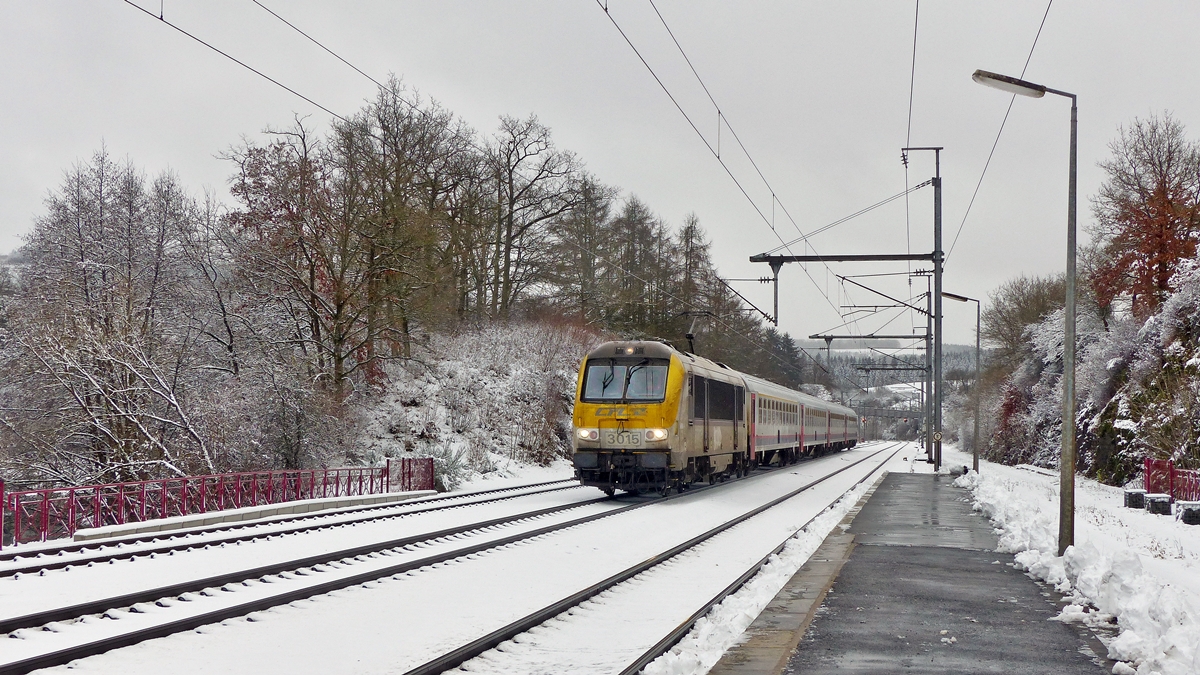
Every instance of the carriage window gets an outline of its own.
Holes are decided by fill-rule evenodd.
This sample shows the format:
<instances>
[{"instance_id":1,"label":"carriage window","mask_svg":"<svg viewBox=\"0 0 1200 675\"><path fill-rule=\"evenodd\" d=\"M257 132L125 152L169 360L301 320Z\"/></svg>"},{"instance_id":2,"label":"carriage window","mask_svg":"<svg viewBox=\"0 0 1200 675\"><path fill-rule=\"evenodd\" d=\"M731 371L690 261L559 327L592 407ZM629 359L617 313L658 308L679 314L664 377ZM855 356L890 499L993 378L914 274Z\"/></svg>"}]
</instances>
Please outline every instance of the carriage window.
<instances>
[{"instance_id":1,"label":"carriage window","mask_svg":"<svg viewBox=\"0 0 1200 675\"><path fill-rule=\"evenodd\" d=\"M692 418L701 419L705 417L706 405L706 386L707 380L701 376L693 375L692 378L693 402L693 407Z\"/></svg>"},{"instance_id":2,"label":"carriage window","mask_svg":"<svg viewBox=\"0 0 1200 675\"><path fill-rule=\"evenodd\" d=\"M584 402L629 400L644 401L664 401L669 361L665 359L590 359L585 373L582 398Z\"/></svg>"},{"instance_id":3,"label":"carriage window","mask_svg":"<svg viewBox=\"0 0 1200 675\"><path fill-rule=\"evenodd\" d=\"M736 412L735 393L737 388L731 384L717 380L709 380L708 386L709 406L709 418L719 420L734 420Z\"/></svg>"}]
</instances>

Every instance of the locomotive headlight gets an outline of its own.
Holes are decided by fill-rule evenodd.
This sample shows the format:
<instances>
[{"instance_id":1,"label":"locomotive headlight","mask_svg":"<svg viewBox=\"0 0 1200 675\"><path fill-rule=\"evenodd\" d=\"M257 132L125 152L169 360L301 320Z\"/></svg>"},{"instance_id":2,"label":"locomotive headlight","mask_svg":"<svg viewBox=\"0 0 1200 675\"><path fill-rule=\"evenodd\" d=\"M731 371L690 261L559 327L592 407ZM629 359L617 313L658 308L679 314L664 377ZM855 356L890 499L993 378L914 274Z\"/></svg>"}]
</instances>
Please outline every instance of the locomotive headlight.
<instances>
[{"instance_id":1,"label":"locomotive headlight","mask_svg":"<svg viewBox=\"0 0 1200 675\"><path fill-rule=\"evenodd\" d=\"M668 433L666 429L653 429L646 429L645 436L647 441L662 441L667 439Z\"/></svg>"},{"instance_id":2,"label":"locomotive headlight","mask_svg":"<svg viewBox=\"0 0 1200 675\"><path fill-rule=\"evenodd\" d=\"M598 429L577 428L576 432L577 438L584 441L599 441L599 433Z\"/></svg>"}]
</instances>

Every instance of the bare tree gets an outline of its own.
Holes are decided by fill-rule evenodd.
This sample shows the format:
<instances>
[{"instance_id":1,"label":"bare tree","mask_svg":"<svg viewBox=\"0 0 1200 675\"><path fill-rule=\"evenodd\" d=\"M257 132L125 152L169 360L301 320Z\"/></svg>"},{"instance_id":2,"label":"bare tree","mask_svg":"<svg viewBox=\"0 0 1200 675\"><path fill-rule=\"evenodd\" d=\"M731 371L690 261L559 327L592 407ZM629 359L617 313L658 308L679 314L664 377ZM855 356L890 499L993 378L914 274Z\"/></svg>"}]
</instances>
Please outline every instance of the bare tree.
<instances>
[{"instance_id":1,"label":"bare tree","mask_svg":"<svg viewBox=\"0 0 1200 675\"><path fill-rule=\"evenodd\" d=\"M1005 283L990 294L988 304L984 307L981 318L981 338L995 348L992 363L1009 374L1022 363L1032 352L1025 331L1051 312L1062 307L1065 298L1064 283L1061 277L1034 277L1020 276Z\"/></svg>"},{"instance_id":2,"label":"bare tree","mask_svg":"<svg viewBox=\"0 0 1200 675\"><path fill-rule=\"evenodd\" d=\"M368 321L372 285L377 276L372 235L361 202L366 199L353 161L337 167L300 122L293 129L278 133L279 139L265 148L248 145L229 155L240 167L232 191L244 207L230 215L243 241L238 265L255 289L276 299L289 317L294 344L313 358L314 377L328 380L339 399L346 396L350 375L371 362L359 354L375 336ZM344 146L338 150L354 153L358 149ZM354 141L342 136L337 138L351 145Z\"/></svg>"},{"instance_id":3,"label":"bare tree","mask_svg":"<svg viewBox=\"0 0 1200 675\"><path fill-rule=\"evenodd\" d=\"M490 155L497 196L494 250L490 286L492 315L508 318L517 299L524 290L539 280L539 245L549 242L545 230L549 222L573 208L579 201L579 172L577 160L572 153L558 150L552 142L549 129L532 116L523 120L505 116L501 118L500 130L494 137Z\"/></svg>"},{"instance_id":4,"label":"bare tree","mask_svg":"<svg viewBox=\"0 0 1200 675\"><path fill-rule=\"evenodd\" d=\"M142 175L129 165L117 164L103 151L66 174L62 189L47 199L48 215L38 219L23 251L28 261L15 302L13 342L25 365L16 369L25 378L27 407L39 414L9 417L5 425L21 439L41 438L37 445L55 455L56 474L64 478L83 476L112 479L134 477L164 469L173 473L214 468L211 456L187 409L185 379L193 333L177 324L175 309L188 281L179 260L180 233L189 228L195 215L193 203L186 197L171 174L162 175L147 186Z\"/></svg>"}]
</instances>

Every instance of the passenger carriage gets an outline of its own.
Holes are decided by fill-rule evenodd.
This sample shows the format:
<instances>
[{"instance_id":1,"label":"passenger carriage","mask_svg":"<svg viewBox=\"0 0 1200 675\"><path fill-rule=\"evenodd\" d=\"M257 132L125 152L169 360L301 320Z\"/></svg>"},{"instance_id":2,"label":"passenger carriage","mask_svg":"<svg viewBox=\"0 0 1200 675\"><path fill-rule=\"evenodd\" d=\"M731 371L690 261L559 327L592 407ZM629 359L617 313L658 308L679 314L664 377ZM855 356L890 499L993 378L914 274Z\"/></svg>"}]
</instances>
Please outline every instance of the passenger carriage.
<instances>
[{"instance_id":1,"label":"passenger carriage","mask_svg":"<svg viewBox=\"0 0 1200 675\"><path fill-rule=\"evenodd\" d=\"M858 439L858 418L851 409L815 398L656 341L607 342L589 353L580 366L573 423L573 459L578 477L584 485L594 485L611 494L616 490L669 492L699 481L713 482L744 475L757 465L794 463L799 457L853 447Z\"/></svg>"}]
</instances>

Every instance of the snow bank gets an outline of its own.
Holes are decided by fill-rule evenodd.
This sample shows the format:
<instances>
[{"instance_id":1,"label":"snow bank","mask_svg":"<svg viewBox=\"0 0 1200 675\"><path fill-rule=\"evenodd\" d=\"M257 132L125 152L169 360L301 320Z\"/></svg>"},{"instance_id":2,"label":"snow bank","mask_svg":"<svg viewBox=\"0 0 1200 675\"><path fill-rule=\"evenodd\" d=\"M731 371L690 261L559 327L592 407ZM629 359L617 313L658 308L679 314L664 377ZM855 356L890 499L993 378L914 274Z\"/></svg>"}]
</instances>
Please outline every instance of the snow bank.
<instances>
[{"instance_id":1,"label":"snow bank","mask_svg":"<svg viewBox=\"0 0 1200 675\"><path fill-rule=\"evenodd\" d=\"M1118 625L1119 636L1106 641L1110 658L1123 661L1114 668L1113 673L1183 675L1200 673L1200 605L1192 594L1145 571L1139 555L1128 547L1105 541L1098 547L1084 530L1077 530L1077 545L1068 548L1064 556L1057 556L1057 494L1045 485L1007 478L991 470L982 475L973 472L958 479L955 484L972 490L976 507L996 524L1000 551L1015 553L1017 563L1035 577L1052 584L1071 601L1055 619L1092 625Z\"/></svg>"},{"instance_id":2,"label":"snow bank","mask_svg":"<svg viewBox=\"0 0 1200 675\"><path fill-rule=\"evenodd\" d=\"M727 650L741 640L746 629L817 549L832 530L875 482L870 480L849 491L835 504L815 518L788 541L780 553L771 556L766 564L743 587L716 606L704 617L700 619L679 643L650 664L641 672L645 675L702 675L710 670Z\"/></svg>"}]
</instances>

